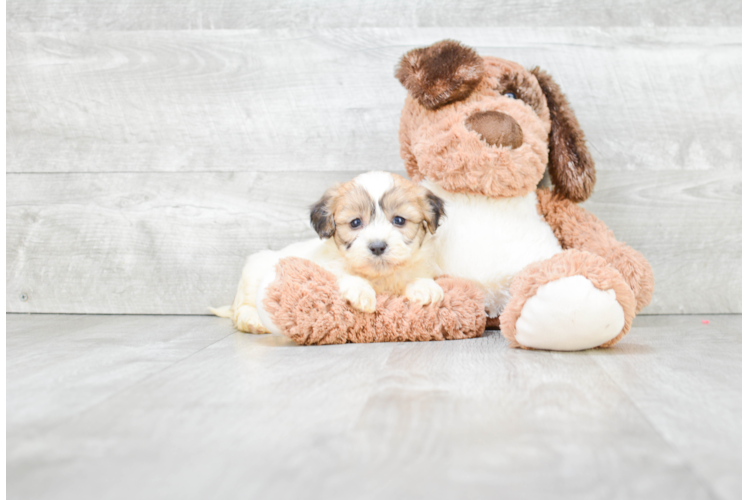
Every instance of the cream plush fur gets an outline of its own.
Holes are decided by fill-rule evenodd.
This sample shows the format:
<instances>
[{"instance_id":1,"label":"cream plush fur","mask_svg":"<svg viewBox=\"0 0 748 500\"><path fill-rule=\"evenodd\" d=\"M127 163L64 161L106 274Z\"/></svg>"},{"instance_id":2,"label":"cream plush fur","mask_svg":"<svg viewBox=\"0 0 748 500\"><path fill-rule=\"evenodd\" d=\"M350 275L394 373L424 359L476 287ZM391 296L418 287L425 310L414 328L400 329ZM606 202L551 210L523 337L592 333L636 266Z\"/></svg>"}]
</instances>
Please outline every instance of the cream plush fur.
<instances>
[{"instance_id":1,"label":"cream plush fur","mask_svg":"<svg viewBox=\"0 0 748 500\"><path fill-rule=\"evenodd\" d=\"M534 191L522 196L503 198L494 198L473 194L448 192L432 181L426 179L421 183L445 200L445 209L449 215L434 238L438 264L445 274L467 278L479 283L484 293L486 310L489 317L494 318L500 314L510 299L510 286L514 277L530 263L548 258L563 251L548 223L537 212L537 198Z\"/></svg>"},{"instance_id":2,"label":"cream plush fur","mask_svg":"<svg viewBox=\"0 0 748 500\"><path fill-rule=\"evenodd\" d=\"M615 291L611 289L603 291L598 289L584 276L577 275L557 279L539 287L536 293L526 301L516 324L516 341L526 347L567 351L589 349L603 344L611 340L623 329L625 321L623 309L617 301ZM587 328L579 328L577 319L582 315L586 315L584 324Z\"/></svg>"}]
</instances>

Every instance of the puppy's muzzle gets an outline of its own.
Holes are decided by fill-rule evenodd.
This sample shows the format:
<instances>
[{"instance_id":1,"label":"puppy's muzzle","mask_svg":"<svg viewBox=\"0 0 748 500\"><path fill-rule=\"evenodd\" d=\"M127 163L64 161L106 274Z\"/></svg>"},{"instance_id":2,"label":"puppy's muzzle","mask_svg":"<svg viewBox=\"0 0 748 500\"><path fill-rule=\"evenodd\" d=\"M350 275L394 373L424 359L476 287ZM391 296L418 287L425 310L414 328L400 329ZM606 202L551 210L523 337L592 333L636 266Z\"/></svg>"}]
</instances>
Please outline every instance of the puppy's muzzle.
<instances>
[{"instance_id":1,"label":"puppy's muzzle","mask_svg":"<svg viewBox=\"0 0 748 500\"><path fill-rule=\"evenodd\" d=\"M493 111L483 111L474 113L466 119L465 124L468 129L477 132L485 142L492 146L503 147L517 148L521 146L523 142L523 135L522 130L518 123L509 115L501 112Z\"/></svg>"}]
</instances>

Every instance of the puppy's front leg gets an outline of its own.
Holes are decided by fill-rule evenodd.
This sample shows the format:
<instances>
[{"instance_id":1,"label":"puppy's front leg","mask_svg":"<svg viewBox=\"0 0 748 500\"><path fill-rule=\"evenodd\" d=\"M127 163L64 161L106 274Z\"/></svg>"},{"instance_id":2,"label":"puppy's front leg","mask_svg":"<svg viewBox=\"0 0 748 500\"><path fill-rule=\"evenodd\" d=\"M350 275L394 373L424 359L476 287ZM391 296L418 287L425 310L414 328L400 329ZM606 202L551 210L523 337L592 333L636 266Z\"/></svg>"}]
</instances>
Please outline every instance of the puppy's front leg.
<instances>
[{"instance_id":1,"label":"puppy's front leg","mask_svg":"<svg viewBox=\"0 0 748 500\"><path fill-rule=\"evenodd\" d=\"M353 308L366 313L373 313L376 308L376 292L368 282L361 277L347 275L340 278L338 282L340 291L344 299L348 301Z\"/></svg>"},{"instance_id":2,"label":"puppy's front leg","mask_svg":"<svg viewBox=\"0 0 748 500\"><path fill-rule=\"evenodd\" d=\"M441 287L432 279L422 278L418 278L411 282L406 286L405 293L406 298L411 302L422 305L435 304L439 304L443 299L444 293Z\"/></svg>"}]
</instances>

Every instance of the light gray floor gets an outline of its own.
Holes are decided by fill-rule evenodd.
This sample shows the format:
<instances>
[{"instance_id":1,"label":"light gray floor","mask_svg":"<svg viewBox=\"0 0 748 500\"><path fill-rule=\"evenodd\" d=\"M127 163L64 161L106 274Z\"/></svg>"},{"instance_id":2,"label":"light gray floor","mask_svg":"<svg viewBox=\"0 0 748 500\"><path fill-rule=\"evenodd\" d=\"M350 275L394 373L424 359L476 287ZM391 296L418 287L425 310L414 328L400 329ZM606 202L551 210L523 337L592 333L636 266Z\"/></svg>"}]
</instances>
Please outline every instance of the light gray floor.
<instances>
[{"instance_id":1,"label":"light gray floor","mask_svg":"<svg viewBox=\"0 0 748 500\"><path fill-rule=\"evenodd\" d=\"M282 337L233 333L228 321L213 317L30 315L7 315L7 495L11 499L284 498L658 498L739 498L741 487L741 316L647 316L637 318L630 334L613 348L573 354L511 350L497 331L471 341L299 347Z\"/></svg>"}]
</instances>

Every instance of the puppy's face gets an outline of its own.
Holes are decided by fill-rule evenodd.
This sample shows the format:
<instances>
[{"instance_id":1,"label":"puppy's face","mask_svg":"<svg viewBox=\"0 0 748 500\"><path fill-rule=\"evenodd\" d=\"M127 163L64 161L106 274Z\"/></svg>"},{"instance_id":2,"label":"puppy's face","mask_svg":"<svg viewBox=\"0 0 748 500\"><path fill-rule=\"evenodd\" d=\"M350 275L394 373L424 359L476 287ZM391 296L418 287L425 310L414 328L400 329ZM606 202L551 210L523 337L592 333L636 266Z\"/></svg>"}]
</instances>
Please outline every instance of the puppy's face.
<instances>
[{"instance_id":1,"label":"puppy's face","mask_svg":"<svg viewBox=\"0 0 748 500\"><path fill-rule=\"evenodd\" d=\"M310 217L313 226L321 238L333 238L348 266L355 274L370 278L391 274L416 257L427 234L435 232L444 213L443 201L427 189L397 175L385 172L368 172L346 183L330 188L312 208Z\"/></svg>"}]
</instances>

